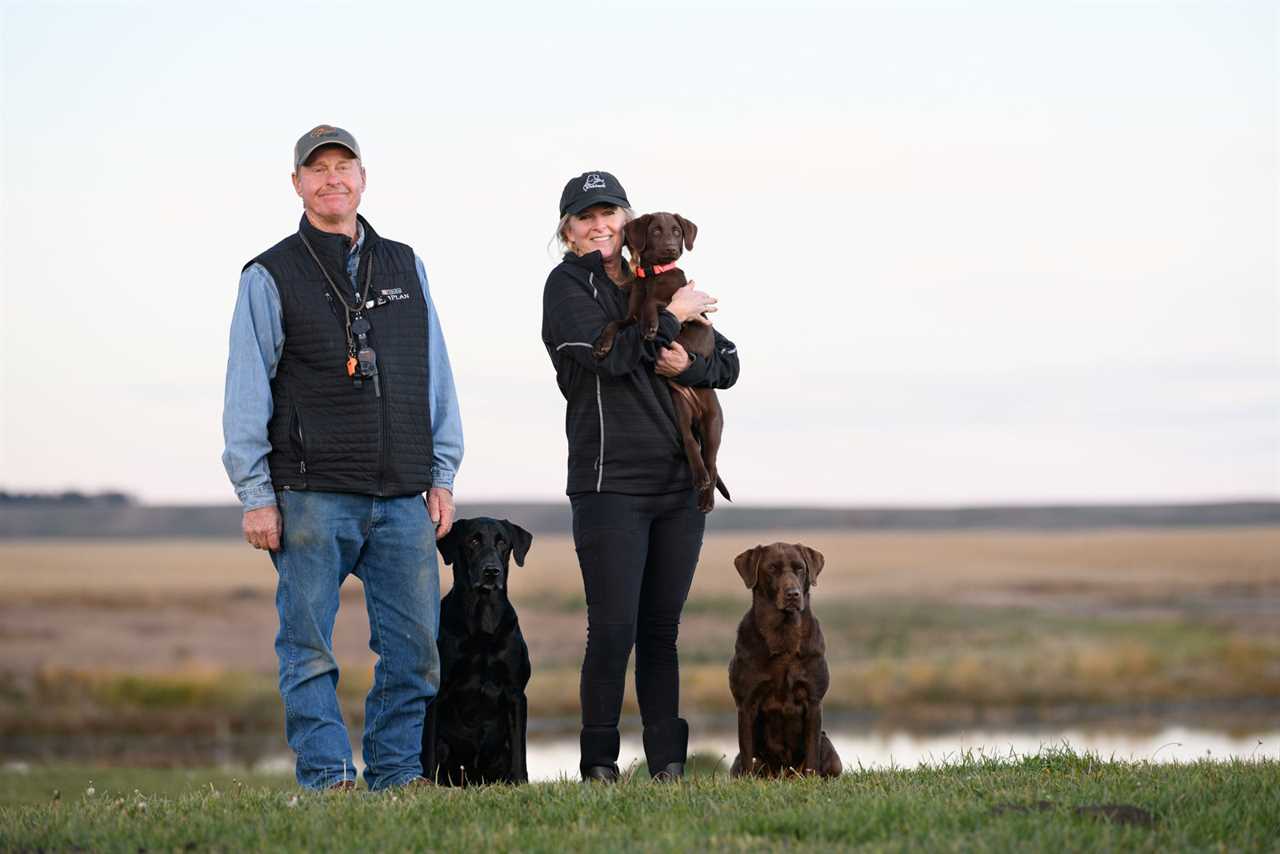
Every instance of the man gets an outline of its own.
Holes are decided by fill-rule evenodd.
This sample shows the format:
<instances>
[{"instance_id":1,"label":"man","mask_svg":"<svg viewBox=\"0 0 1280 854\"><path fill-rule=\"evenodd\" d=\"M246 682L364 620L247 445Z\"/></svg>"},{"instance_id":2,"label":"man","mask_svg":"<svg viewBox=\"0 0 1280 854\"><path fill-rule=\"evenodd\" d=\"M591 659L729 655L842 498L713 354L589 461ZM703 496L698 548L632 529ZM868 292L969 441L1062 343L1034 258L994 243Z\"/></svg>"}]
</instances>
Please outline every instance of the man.
<instances>
[{"instance_id":1,"label":"man","mask_svg":"<svg viewBox=\"0 0 1280 854\"><path fill-rule=\"evenodd\" d=\"M304 134L294 147L293 185L305 208L298 230L244 266L232 323L224 408L225 466L244 508L243 535L255 548L268 550L278 573L277 604L280 626L276 644L288 742L296 754L296 778L306 788L355 788L351 748L335 691L339 673L331 642L341 583L353 573L363 584L370 625L370 648L379 656L366 706L363 752L366 783L374 790L421 780L421 732L427 705L438 689L439 578L434 540L447 534L455 515L451 488L463 454L461 422L447 353L422 263L409 246L381 238L357 211L367 180L358 145L350 132L323 124Z\"/></svg>"}]
</instances>

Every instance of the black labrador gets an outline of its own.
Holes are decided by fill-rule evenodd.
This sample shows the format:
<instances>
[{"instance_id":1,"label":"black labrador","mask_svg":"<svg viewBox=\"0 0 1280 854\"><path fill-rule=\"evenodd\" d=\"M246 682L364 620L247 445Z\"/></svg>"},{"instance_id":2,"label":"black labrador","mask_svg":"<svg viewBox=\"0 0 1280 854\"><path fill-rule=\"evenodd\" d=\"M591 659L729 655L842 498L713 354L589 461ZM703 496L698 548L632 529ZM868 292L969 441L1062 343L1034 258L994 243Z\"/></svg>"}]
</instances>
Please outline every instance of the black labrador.
<instances>
[{"instance_id":1,"label":"black labrador","mask_svg":"<svg viewBox=\"0 0 1280 854\"><path fill-rule=\"evenodd\" d=\"M525 689L531 673L528 650L506 590L510 557L521 567L533 539L527 531L505 520L477 518L456 521L449 534L436 544L445 562L454 566L454 586L441 603L439 646L441 681L439 692L429 707L423 733L423 765L425 777L440 784L457 786L485 783L527 783L526 750L527 704Z\"/></svg>"}]
</instances>

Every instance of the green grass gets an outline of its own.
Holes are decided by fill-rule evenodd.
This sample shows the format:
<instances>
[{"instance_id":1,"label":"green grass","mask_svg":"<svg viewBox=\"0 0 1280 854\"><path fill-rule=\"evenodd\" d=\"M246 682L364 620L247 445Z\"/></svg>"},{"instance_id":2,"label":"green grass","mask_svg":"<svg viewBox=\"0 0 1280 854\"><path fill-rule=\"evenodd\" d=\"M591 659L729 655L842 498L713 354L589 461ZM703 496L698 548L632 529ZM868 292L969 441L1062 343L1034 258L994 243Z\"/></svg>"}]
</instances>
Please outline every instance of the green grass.
<instances>
[{"instance_id":1,"label":"green grass","mask_svg":"<svg viewBox=\"0 0 1280 854\"><path fill-rule=\"evenodd\" d=\"M338 794L298 792L284 779L175 772L95 771L67 768L0 774L0 849L177 850L678 850L1127 850L1210 850L1259 851L1280 849L1280 762L1268 760L1168 765L1111 763L1063 749L1001 760L970 756L955 764L915 770L851 771L838 780L728 781L723 774L698 776L683 785L658 786L636 777L614 788L565 783L455 791ZM1115 824L1070 812L1073 806L1126 802L1154 814L1154 827ZM998 814L994 807L1051 801L1049 810Z\"/></svg>"},{"instance_id":2,"label":"green grass","mask_svg":"<svg viewBox=\"0 0 1280 854\"><path fill-rule=\"evenodd\" d=\"M260 790L297 790L292 774L250 774L208 769L100 767L61 764L33 767L26 771L0 770L0 807L50 805L56 802L91 801L94 797L111 798L140 791L148 798L159 797L176 798L187 795L230 790L244 784ZM86 797L85 792L94 788L94 796Z\"/></svg>"}]
</instances>

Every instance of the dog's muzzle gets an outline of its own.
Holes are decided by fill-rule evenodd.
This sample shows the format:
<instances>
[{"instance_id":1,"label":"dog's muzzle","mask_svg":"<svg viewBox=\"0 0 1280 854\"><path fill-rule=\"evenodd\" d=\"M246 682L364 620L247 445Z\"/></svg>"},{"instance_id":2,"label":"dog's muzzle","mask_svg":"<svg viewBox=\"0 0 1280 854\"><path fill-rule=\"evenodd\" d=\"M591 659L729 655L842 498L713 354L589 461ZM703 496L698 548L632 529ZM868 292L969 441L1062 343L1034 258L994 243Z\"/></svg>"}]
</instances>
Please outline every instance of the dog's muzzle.
<instances>
[{"instance_id":1,"label":"dog's muzzle","mask_svg":"<svg viewBox=\"0 0 1280 854\"><path fill-rule=\"evenodd\" d=\"M497 589L501 589L501 567L490 565L482 569L480 579L477 586L479 589L489 591Z\"/></svg>"}]
</instances>

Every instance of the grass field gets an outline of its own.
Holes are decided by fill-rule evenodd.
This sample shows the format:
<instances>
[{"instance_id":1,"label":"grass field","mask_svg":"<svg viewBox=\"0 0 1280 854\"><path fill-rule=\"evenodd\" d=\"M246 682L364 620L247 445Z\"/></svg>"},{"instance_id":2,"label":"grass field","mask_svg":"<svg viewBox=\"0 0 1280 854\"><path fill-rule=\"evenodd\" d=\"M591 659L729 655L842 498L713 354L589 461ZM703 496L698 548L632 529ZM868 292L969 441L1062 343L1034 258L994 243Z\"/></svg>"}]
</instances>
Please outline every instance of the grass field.
<instances>
[{"instance_id":1,"label":"grass field","mask_svg":"<svg viewBox=\"0 0 1280 854\"><path fill-rule=\"evenodd\" d=\"M1272 851L1280 844L1280 763L1273 760L1179 765L1120 764L1063 749L1001 760L970 756L955 764L914 770L854 771L837 780L728 781L722 773L704 773L681 785L659 786L636 777L614 788L565 783L479 789L373 793L299 793L283 778L240 778L194 772L136 772L59 768L19 774L0 772L0 850L282 850L289 851L418 850L580 851L591 850L807 850L958 851L1058 850L1155 851L1179 850ZM1127 823L1100 815L1097 807L1114 804L1140 808L1152 822ZM1133 811L1121 817L1146 818Z\"/></svg>"},{"instance_id":2,"label":"grass field","mask_svg":"<svg viewBox=\"0 0 1280 854\"><path fill-rule=\"evenodd\" d=\"M751 600L731 564L735 554L761 541L803 541L825 553L827 562L812 600L825 631L833 678L827 712L869 714L889 724L930 726L1059 716L1089 705L1146 708L1162 704L1280 702L1280 528L1055 532L874 533L781 531L708 535L681 630L683 706L693 713L731 713L726 670L737 622ZM237 542L207 541L0 542L0 735L118 730L188 732L276 730L280 712L275 688L273 571L266 557ZM578 671L585 632L585 608L571 542L565 537L537 537L524 568L512 568L511 591L535 663L529 705L535 718L575 715ZM373 665L360 585L353 579L346 587L334 643L343 672L340 688L350 722L358 724Z\"/></svg>"}]
</instances>

